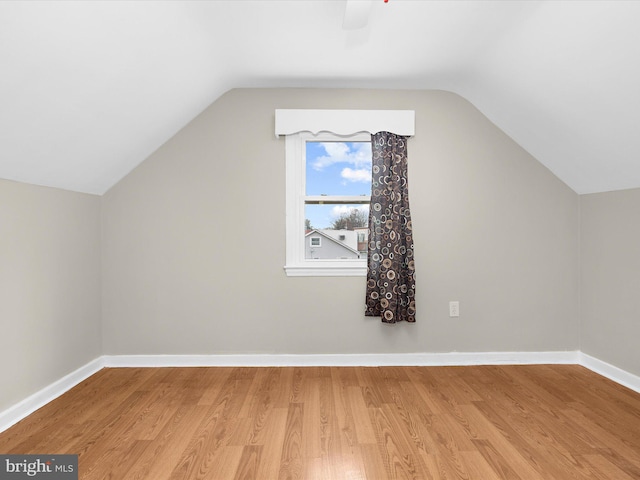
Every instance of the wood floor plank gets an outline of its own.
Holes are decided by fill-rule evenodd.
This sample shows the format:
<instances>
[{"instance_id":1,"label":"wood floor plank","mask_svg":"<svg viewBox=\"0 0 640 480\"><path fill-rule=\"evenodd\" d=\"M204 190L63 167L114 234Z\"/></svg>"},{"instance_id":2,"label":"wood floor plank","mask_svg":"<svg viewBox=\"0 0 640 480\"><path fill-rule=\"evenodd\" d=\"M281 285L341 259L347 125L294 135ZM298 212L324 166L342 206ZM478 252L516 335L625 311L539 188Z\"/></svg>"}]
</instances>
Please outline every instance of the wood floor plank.
<instances>
[{"instance_id":1,"label":"wood floor plank","mask_svg":"<svg viewBox=\"0 0 640 480\"><path fill-rule=\"evenodd\" d=\"M594 454L592 455L584 455L581 457L585 460L594 468L598 475L598 478L606 479L625 480L633 480L638 477L632 477L612 463L606 458L599 454Z\"/></svg>"},{"instance_id":2,"label":"wood floor plank","mask_svg":"<svg viewBox=\"0 0 640 480\"><path fill-rule=\"evenodd\" d=\"M197 429L179 464L175 468L169 478L173 480L185 478L204 478L213 474L212 465L216 457L220 456L223 447L227 445L229 438L234 432L233 426L238 421L237 414L244 400L251 380L247 376L246 369L239 369L231 374L226 381L218 397L210 408L208 413Z\"/></svg>"},{"instance_id":3,"label":"wood floor plank","mask_svg":"<svg viewBox=\"0 0 640 480\"><path fill-rule=\"evenodd\" d=\"M360 450L365 470L365 478L376 478L376 475L380 476L380 472L385 472L387 470L378 449L378 446L374 444L369 444L360 446ZM324 477L327 478L334 478L332 477Z\"/></svg>"},{"instance_id":4,"label":"wood floor plank","mask_svg":"<svg viewBox=\"0 0 640 480\"><path fill-rule=\"evenodd\" d=\"M129 472L127 476L127 480L155 479L159 480L168 478L177 465L181 463L184 452L191 441L196 431L203 421L208 412L208 407L200 405L187 405L179 408L172 418L154 440L148 444L144 453Z\"/></svg>"},{"instance_id":5,"label":"wood floor plank","mask_svg":"<svg viewBox=\"0 0 640 480\"><path fill-rule=\"evenodd\" d=\"M545 452L544 459L549 470L553 471L555 467L560 468L558 475L565 471L573 471L579 467L572 455L572 443L579 443L575 437L570 442L564 440L564 436L556 436L553 430L546 429L547 423L546 412L537 411L534 406L527 405L524 401L513 395L504 393L497 396L490 406L484 403L478 404L484 415L496 424L500 421L503 429L508 428L510 438L522 440L523 449L530 452L540 451Z\"/></svg>"},{"instance_id":6,"label":"wood floor plank","mask_svg":"<svg viewBox=\"0 0 640 480\"><path fill-rule=\"evenodd\" d=\"M597 415L594 416L591 412L580 411L569 408L562 411L564 417L571 418L576 426L576 431L585 430L597 441L599 448L611 448L613 449L640 466L640 452L639 443L628 442L626 438L618 436L618 431L613 429L609 429L607 424L602 425ZM575 404L571 403L570 407Z\"/></svg>"},{"instance_id":7,"label":"wood floor plank","mask_svg":"<svg viewBox=\"0 0 640 480\"><path fill-rule=\"evenodd\" d=\"M357 444L355 424L353 416L351 411L351 407L345 392L348 386L355 386L344 382L341 373L346 370L342 368L337 368L332 376L332 388L334 395L335 420L339 434L339 440L337 444L341 448L333 453L340 455Z\"/></svg>"},{"instance_id":8,"label":"wood floor plank","mask_svg":"<svg viewBox=\"0 0 640 480\"><path fill-rule=\"evenodd\" d=\"M318 380L309 382L305 389L304 398L303 421L304 429L302 437L303 449L304 456L310 461L321 457L322 453L322 421L320 411L320 385Z\"/></svg>"},{"instance_id":9,"label":"wood floor plank","mask_svg":"<svg viewBox=\"0 0 640 480\"><path fill-rule=\"evenodd\" d=\"M201 469L197 476L184 477L187 479L195 478L205 480L229 480L234 478L239 472L249 474L249 470L243 470L241 464L246 447L238 446L224 446L219 448L216 455L210 456L207 463L201 464Z\"/></svg>"},{"instance_id":10,"label":"wood floor plank","mask_svg":"<svg viewBox=\"0 0 640 480\"><path fill-rule=\"evenodd\" d=\"M426 455L436 452L437 448L436 443L433 437L431 428L434 416L421 398L411 382L399 382L403 393L399 396L396 396L392 404L396 406L397 413L404 423L404 428L410 440L419 453Z\"/></svg>"},{"instance_id":11,"label":"wood floor plank","mask_svg":"<svg viewBox=\"0 0 640 480\"><path fill-rule=\"evenodd\" d=\"M274 479L278 478L280 468L280 464L285 437L288 414L288 408L274 408L271 413L265 427L267 441L264 442L261 460L257 466L255 479Z\"/></svg>"},{"instance_id":12,"label":"wood floor plank","mask_svg":"<svg viewBox=\"0 0 640 480\"><path fill-rule=\"evenodd\" d=\"M260 463L263 446L261 445L246 445L243 449L241 458L240 458L236 472L233 478L235 480L247 480L256 478L257 470Z\"/></svg>"},{"instance_id":13,"label":"wood floor plank","mask_svg":"<svg viewBox=\"0 0 640 480\"><path fill-rule=\"evenodd\" d=\"M402 429L400 421L394 414L396 410L392 405L386 404L380 409L371 410L371 420L376 429L377 443L389 478L412 478L418 475L420 471L425 470L420 453L413 442L410 434Z\"/></svg>"},{"instance_id":14,"label":"wood floor plank","mask_svg":"<svg viewBox=\"0 0 640 480\"><path fill-rule=\"evenodd\" d=\"M504 458L509 456L507 452L503 452L500 448L495 446L490 440L475 440L474 443L476 445L478 453L480 454L493 471L497 472L498 476L503 480L525 480L542 479L543 477L530 470L525 472L521 477L511 458ZM515 463L523 464L519 460Z\"/></svg>"},{"instance_id":15,"label":"wood floor plank","mask_svg":"<svg viewBox=\"0 0 640 480\"><path fill-rule=\"evenodd\" d=\"M303 403L291 403L288 412L279 470L278 477L279 480L291 480L302 479L304 470L303 466L302 439L303 411Z\"/></svg>"},{"instance_id":16,"label":"wood floor plank","mask_svg":"<svg viewBox=\"0 0 640 480\"><path fill-rule=\"evenodd\" d=\"M116 447L112 448L99 457L95 464L88 468L82 468L81 473L83 480L104 480L108 479L116 480L125 478L129 478L129 472L144 453L150 441L133 440L132 442L122 443ZM110 465L109 471L105 474L102 465Z\"/></svg>"},{"instance_id":17,"label":"wood floor plank","mask_svg":"<svg viewBox=\"0 0 640 480\"><path fill-rule=\"evenodd\" d=\"M376 438L371 423L368 410L360 387L348 387L344 390L349 404L354 421L357 443L360 444L376 444Z\"/></svg>"},{"instance_id":18,"label":"wood floor plank","mask_svg":"<svg viewBox=\"0 0 640 480\"><path fill-rule=\"evenodd\" d=\"M221 368L207 369L206 380L202 391L200 397L197 402L198 405L212 405L219 395L222 387L231 374L233 370L232 368L219 367Z\"/></svg>"},{"instance_id":19,"label":"wood floor plank","mask_svg":"<svg viewBox=\"0 0 640 480\"><path fill-rule=\"evenodd\" d=\"M319 396L318 400L319 416L317 420L319 423L319 434L320 452L321 456L326 457L330 454L332 444L338 441L339 436L335 412L335 400L331 386L331 378L329 374L320 379L319 388Z\"/></svg>"},{"instance_id":20,"label":"wood floor plank","mask_svg":"<svg viewBox=\"0 0 640 480\"><path fill-rule=\"evenodd\" d=\"M435 367L326 367L114 368L102 370L0 435L0 453L78 453L80 480L106 479L139 480L320 479L547 480L619 480L640 479L640 395L576 365L528 365L524 366Z\"/></svg>"},{"instance_id":21,"label":"wood floor plank","mask_svg":"<svg viewBox=\"0 0 640 480\"><path fill-rule=\"evenodd\" d=\"M476 450L472 451L465 451L460 453L462 459L465 465L471 479L492 480L502 480L502 479L493 468L492 468L479 451Z\"/></svg>"},{"instance_id":22,"label":"wood floor plank","mask_svg":"<svg viewBox=\"0 0 640 480\"><path fill-rule=\"evenodd\" d=\"M489 417L485 416L484 402L475 402L472 406L461 406L465 414L482 434L483 439L472 440L477 449L497 473L503 478L507 479L514 478L536 479L543 478L542 474L544 470L540 464L543 458L539 458L528 448L523 448L523 440L507 429L504 421L491 415Z\"/></svg>"},{"instance_id":23,"label":"wood floor plank","mask_svg":"<svg viewBox=\"0 0 640 480\"><path fill-rule=\"evenodd\" d=\"M637 455L628 456L624 456L618 451L611 448L600 449L599 453L611 463L617 466L621 470L630 476L635 479L640 479L640 462Z\"/></svg>"}]
</instances>

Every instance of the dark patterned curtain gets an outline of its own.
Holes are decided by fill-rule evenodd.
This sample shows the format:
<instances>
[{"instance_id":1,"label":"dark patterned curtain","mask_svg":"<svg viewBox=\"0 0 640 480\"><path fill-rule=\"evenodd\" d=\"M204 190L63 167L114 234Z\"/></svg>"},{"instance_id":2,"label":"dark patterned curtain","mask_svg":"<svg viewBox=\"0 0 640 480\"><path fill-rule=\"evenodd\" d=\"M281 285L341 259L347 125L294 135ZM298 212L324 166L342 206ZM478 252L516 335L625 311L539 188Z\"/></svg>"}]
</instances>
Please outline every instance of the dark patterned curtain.
<instances>
[{"instance_id":1,"label":"dark patterned curtain","mask_svg":"<svg viewBox=\"0 0 640 480\"><path fill-rule=\"evenodd\" d=\"M369 214L368 262L365 316L379 316L384 323L395 323L400 321L415 322L415 293L414 252L411 220L409 206L407 175L407 138L388 132L380 132L372 135L372 181L371 202Z\"/></svg>"}]
</instances>

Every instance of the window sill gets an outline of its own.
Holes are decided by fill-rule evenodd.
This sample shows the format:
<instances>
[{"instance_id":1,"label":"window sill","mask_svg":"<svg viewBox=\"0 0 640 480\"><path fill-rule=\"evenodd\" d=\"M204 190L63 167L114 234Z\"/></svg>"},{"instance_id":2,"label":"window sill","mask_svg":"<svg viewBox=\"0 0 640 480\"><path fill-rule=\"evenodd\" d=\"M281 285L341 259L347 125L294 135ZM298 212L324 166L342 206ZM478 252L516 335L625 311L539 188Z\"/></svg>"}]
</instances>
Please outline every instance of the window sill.
<instances>
[{"instance_id":1,"label":"window sill","mask_svg":"<svg viewBox=\"0 0 640 480\"><path fill-rule=\"evenodd\" d=\"M287 276L296 277L308 276L327 277L366 276L367 272L366 264L359 262L356 264L334 264L304 265L286 265L284 268Z\"/></svg>"}]
</instances>

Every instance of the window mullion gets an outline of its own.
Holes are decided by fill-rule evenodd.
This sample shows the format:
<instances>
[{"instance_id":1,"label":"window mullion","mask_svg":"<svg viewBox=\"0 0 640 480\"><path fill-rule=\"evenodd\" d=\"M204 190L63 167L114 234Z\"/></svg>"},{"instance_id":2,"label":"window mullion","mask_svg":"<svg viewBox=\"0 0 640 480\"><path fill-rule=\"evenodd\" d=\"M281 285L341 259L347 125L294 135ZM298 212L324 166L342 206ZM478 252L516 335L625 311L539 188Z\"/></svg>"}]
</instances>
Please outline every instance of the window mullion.
<instances>
[{"instance_id":1,"label":"window mullion","mask_svg":"<svg viewBox=\"0 0 640 480\"><path fill-rule=\"evenodd\" d=\"M305 195L303 198L305 204L366 204L370 203L370 196L354 196L332 195L324 195L320 196L314 195Z\"/></svg>"}]
</instances>

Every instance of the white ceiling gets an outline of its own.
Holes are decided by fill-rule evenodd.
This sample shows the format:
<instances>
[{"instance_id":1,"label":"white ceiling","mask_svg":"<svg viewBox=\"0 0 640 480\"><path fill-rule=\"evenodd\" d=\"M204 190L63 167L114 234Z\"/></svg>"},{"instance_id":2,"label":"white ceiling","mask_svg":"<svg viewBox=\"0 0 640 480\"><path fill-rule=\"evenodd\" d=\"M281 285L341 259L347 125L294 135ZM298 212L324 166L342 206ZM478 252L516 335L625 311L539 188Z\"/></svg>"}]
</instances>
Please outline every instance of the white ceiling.
<instances>
[{"instance_id":1,"label":"white ceiling","mask_svg":"<svg viewBox=\"0 0 640 480\"><path fill-rule=\"evenodd\" d=\"M443 89L461 94L579 194L640 187L640 1L460 1L374 0L366 28L355 30L342 29L346 0L216 0L212 1L0 2L0 178L98 194L105 192L224 92L235 87L349 87ZM386 58L390 66L381 69L379 59Z\"/></svg>"}]
</instances>

